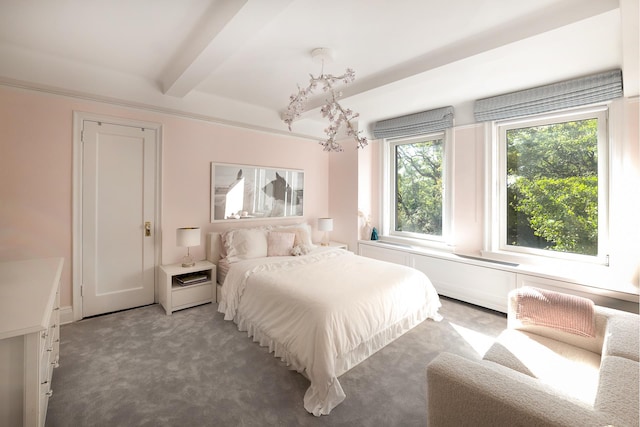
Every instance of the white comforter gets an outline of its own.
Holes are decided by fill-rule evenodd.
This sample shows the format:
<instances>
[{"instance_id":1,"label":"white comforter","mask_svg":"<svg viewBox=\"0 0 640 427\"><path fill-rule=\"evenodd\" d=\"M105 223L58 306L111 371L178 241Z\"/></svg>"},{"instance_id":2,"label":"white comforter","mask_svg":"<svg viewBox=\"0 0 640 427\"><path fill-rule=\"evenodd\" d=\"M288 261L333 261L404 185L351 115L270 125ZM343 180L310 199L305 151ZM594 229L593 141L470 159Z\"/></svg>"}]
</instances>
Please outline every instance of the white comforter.
<instances>
[{"instance_id":1,"label":"white comforter","mask_svg":"<svg viewBox=\"0 0 640 427\"><path fill-rule=\"evenodd\" d=\"M311 384L304 397L304 408L316 416L327 414L346 398L337 377L428 317L440 321L438 310L440 303L437 293L427 277L415 269L362 257L340 249L321 248L306 256L261 258L233 263L225 280L218 310L225 314L225 320L233 320L253 338L310 380Z\"/></svg>"}]
</instances>

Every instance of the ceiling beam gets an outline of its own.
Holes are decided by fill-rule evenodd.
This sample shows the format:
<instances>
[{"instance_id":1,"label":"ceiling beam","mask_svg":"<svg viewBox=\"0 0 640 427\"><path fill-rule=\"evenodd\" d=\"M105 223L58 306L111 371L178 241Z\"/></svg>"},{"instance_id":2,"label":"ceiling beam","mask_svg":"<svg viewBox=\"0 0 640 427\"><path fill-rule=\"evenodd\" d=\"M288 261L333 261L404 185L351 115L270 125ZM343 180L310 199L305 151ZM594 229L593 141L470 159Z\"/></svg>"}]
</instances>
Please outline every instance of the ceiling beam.
<instances>
[{"instance_id":1,"label":"ceiling beam","mask_svg":"<svg viewBox=\"0 0 640 427\"><path fill-rule=\"evenodd\" d=\"M366 79L357 80L352 84L341 89L343 95L342 100L382 88L390 88L394 85L401 85L405 80L473 56L482 54L498 48L596 16L616 9L620 6L618 0L609 0L595 1L573 0L554 7L550 7L538 13L515 20L468 39L445 46ZM324 102L324 96L309 99L307 108L297 120L317 115ZM637 3L637 0L621 0L622 2Z\"/></svg>"},{"instance_id":2,"label":"ceiling beam","mask_svg":"<svg viewBox=\"0 0 640 427\"><path fill-rule=\"evenodd\" d=\"M164 94L180 97L185 95L204 79L211 70L209 67L215 67L226 59L226 55L220 48L215 46L216 38L222 35L236 14L246 5L248 0L225 0L216 3L208 10L207 14L184 42L180 50L170 61L161 78L162 89Z\"/></svg>"},{"instance_id":3,"label":"ceiling beam","mask_svg":"<svg viewBox=\"0 0 640 427\"><path fill-rule=\"evenodd\" d=\"M183 44L183 48L171 59L161 78L161 86L164 94L179 97L183 97L193 90L210 75L212 71L222 64L231 56L247 41L259 33L260 29L265 26L294 0L222 0L209 9L207 16L203 18L201 22Z\"/></svg>"}]
</instances>

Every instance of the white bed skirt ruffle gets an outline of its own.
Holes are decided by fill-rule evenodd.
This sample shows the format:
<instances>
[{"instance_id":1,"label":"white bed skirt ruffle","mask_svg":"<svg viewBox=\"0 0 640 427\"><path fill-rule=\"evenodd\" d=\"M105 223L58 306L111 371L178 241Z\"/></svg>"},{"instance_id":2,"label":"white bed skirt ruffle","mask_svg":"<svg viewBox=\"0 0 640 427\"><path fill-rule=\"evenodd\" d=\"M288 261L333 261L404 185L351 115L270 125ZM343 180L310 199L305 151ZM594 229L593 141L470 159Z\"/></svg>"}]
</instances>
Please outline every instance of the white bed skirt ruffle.
<instances>
[{"instance_id":1,"label":"white bed skirt ruffle","mask_svg":"<svg viewBox=\"0 0 640 427\"><path fill-rule=\"evenodd\" d=\"M327 415L344 400L346 396L337 378L428 318L439 321L443 318L438 313L439 304L428 304L416 312L404 318L387 328L381 331L349 352L338 355L335 361L335 375L331 379L329 386L325 394L312 383L305 393L303 401L306 410L316 416ZM237 313L233 321L237 324L239 331L246 331L249 337L264 347L268 347L269 352L286 363L289 369L297 371L309 379L304 364L291 353L286 350L284 346L264 332L256 325Z\"/></svg>"}]
</instances>

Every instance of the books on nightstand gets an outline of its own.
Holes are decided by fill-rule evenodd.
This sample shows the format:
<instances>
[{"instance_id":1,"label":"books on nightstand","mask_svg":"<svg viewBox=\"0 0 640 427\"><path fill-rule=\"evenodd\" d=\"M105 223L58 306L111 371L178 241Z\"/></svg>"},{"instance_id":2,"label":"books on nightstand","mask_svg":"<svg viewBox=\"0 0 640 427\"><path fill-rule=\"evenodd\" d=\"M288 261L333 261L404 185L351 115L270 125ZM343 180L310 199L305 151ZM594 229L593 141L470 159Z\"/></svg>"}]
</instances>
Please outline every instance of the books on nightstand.
<instances>
[{"instance_id":1,"label":"books on nightstand","mask_svg":"<svg viewBox=\"0 0 640 427\"><path fill-rule=\"evenodd\" d=\"M205 274L201 273L195 273L193 274L183 275L174 277L178 285L184 286L191 285L199 283L208 281L209 277Z\"/></svg>"}]
</instances>

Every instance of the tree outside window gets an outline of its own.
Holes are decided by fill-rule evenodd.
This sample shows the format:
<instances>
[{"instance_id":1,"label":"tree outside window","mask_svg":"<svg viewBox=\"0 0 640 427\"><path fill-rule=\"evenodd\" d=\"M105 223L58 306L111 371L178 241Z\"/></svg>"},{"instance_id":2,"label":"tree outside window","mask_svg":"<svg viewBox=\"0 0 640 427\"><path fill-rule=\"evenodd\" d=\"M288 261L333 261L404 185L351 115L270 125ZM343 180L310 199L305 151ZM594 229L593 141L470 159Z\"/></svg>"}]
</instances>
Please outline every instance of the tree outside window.
<instances>
[{"instance_id":1,"label":"tree outside window","mask_svg":"<svg viewBox=\"0 0 640 427\"><path fill-rule=\"evenodd\" d=\"M395 231L435 236L442 236L443 222L443 139L441 135L437 138L408 143L396 143L395 148L395 182L396 186L395 209Z\"/></svg>"},{"instance_id":2,"label":"tree outside window","mask_svg":"<svg viewBox=\"0 0 640 427\"><path fill-rule=\"evenodd\" d=\"M598 118L569 121L545 125L508 129L506 133L507 149L507 223L506 244L509 245L594 256L598 254Z\"/></svg>"}]
</instances>

